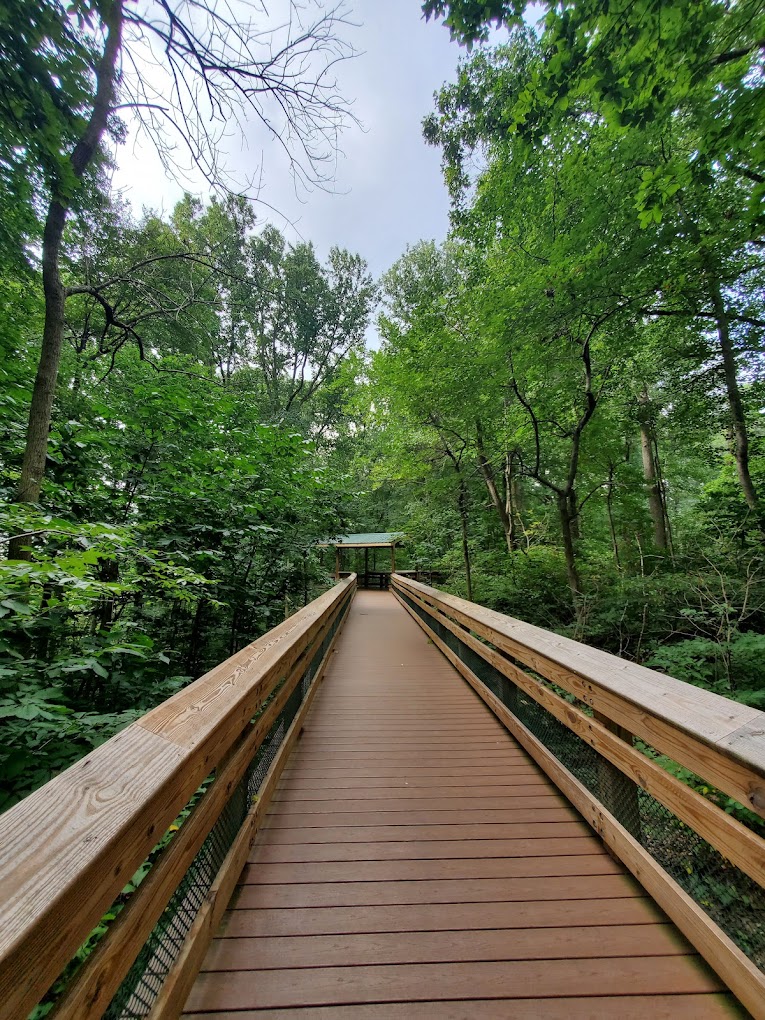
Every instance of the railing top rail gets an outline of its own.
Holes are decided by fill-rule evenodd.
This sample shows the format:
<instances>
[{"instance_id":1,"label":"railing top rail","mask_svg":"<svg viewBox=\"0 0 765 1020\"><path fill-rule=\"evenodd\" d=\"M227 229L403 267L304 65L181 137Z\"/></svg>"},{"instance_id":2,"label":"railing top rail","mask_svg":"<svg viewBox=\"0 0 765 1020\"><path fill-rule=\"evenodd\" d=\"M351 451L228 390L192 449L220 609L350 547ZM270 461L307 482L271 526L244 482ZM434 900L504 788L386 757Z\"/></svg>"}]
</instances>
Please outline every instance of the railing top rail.
<instances>
[{"instance_id":1,"label":"railing top rail","mask_svg":"<svg viewBox=\"0 0 765 1020\"><path fill-rule=\"evenodd\" d=\"M735 797L765 815L765 713L608 653L467 601L395 573L394 584L417 593L501 649L632 731ZM751 777L743 790L737 780L731 784L725 770L715 759L722 759L743 765ZM691 740L679 740L678 733Z\"/></svg>"},{"instance_id":2,"label":"railing top rail","mask_svg":"<svg viewBox=\"0 0 765 1020\"><path fill-rule=\"evenodd\" d=\"M0 1003L27 968L34 972L40 959L58 958L62 968L200 785L234 745L275 684L310 645L326 619L355 585L356 574L344 579L300 611L130 725L0 817Z\"/></svg>"}]
</instances>

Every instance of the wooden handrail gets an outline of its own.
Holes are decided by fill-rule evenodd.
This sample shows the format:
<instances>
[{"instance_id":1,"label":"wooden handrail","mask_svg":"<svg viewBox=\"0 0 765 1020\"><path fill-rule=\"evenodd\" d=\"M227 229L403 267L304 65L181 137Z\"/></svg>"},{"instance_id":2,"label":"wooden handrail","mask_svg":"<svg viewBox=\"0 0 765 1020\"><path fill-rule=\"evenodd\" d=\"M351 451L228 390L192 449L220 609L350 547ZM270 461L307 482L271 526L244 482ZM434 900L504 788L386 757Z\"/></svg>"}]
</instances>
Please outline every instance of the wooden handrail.
<instances>
[{"instance_id":1,"label":"wooden handrail","mask_svg":"<svg viewBox=\"0 0 765 1020\"><path fill-rule=\"evenodd\" d=\"M350 576L268 633L139 719L0 817L0 1017L24 1017L45 993L202 782L217 767L231 772L241 766L241 742L249 740L255 753L251 722L278 685L303 660L307 662L328 626L355 591L356 575Z\"/></svg>"},{"instance_id":2,"label":"wooden handrail","mask_svg":"<svg viewBox=\"0 0 765 1020\"><path fill-rule=\"evenodd\" d=\"M765 840L683 783L633 746L633 733L750 807L765 815L765 714L598 650L487 609L396 574L391 586L405 608L663 909L755 1017L765 1020L765 975L651 855L618 812L631 786L634 808L638 808L637 786L642 787L758 884L765 887ZM478 677L455 649L428 625L427 618L448 631L507 680L598 752L607 774L598 796L585 786ZM560 695L539 677L562 689L593 710L592 715ZM611 799L609 779L615 780L615 795Z\"/></svg>"},{"instance_id":3,"label":"wooden handrail","mask_svg":"<svg viewBox=\"0 0 765 1020\"><path fill-rule=\"evenodd\" d=\"M439 613L445 615L568 692L604 716L638 736L765 818L765 713L602 651L442 592L399 575L394 575L394 586L413 594Z\"/></svg>"}]
</instances>

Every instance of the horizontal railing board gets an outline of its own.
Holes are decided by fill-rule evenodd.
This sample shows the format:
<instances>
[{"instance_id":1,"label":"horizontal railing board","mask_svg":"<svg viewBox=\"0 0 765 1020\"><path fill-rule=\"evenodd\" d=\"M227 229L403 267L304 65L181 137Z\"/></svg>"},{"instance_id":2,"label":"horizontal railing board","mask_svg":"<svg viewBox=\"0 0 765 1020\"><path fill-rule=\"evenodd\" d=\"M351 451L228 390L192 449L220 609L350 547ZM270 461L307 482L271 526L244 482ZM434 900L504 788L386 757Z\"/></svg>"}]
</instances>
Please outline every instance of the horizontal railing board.
<instances>
[{"instance_id":1,"label":"horizontal railing board","mask_svg":"<svg viewBox=\"0 0 765 1020\"><path fill-rule=\"evenodd\" d=\"M304 648L304 641L353 581L348 578L249 646L236 654L145 715L137 724L191 750L220 730L224 741L233 729L240 731L260 708L265 688L293 665ZM252 682L253 673L259 674L257 682ZM204 715L204 726L199 725Z\"/></svg>"},{"instance_id":2,"label":"horizontal railing board","mask_svg":"<svg viewBox=\"0 0 765 1020\"><path fill-rule=\"evenodd\" d=\"M654 761L612 732L596 718L590 717L529 674L519 668L445 616L441 615L440 622L548 712L617 767L620 771L666 806L678 817L701 835L716 849L760 885L765 885L765 858L762 838L707 799L673 776ZM427 603L411 592L411 599L422 608L427 608Z\"/></svg>"},{"instance_id":3,"label":"horizontal railing board","mask_svg":"<svg viewBox=\"0 0 765 1020\"><path fill-rule=\"evenodd\" d=\"M499 614L406 578L394 574L394 584L425 599L496 646L597 709L754 810L765 815L765 713L594 648Z\"/></svg>"},{"instance_id":4,"label":"horizontal railing board","mask_svg":"<svg viewBox=\"0 0 765 1020\"><path fill-rule=\"evenodd\" d=\"M325 616L355 585L355 574L320 597L314 603L116 735L0 817L0 1017L24 1017L46 991L203 780L223 758L262 703L264 670L274 683L299 656Z\"/></svg>"},{"instance_id":5,"label":"horizontal railing board","mask_svg":"<svg viewBox=\"0 0 765 1020\"><path fill-rule=\"evenodd\" d=\"M285 704L299 682L306 667L305 654L313 655L312 646L296 663L287 679L254 724L246 726L243 735L216 770L215 781L198 802L176 836L152 867L147 877L119 915L108 934L98 945L56 1006L54 1020L78 1020L82 1016L100 1015L107 1007L178 885L178 875L185 873ZM315 641L322 642L344 605L340 603L326 616Z\"/></svg>"},{"instance_id":6,"label":"horizontal railing board","mask_svg":"<svg viewBox=\"0 0 765 1020\"><path fill-rule=\"evenodd\" d=\"M259 828L264 819L285 764L302 731L303 723L322 680L340 632L338 628L328 645L302 701L258 789L257 793L220 869L165 979L149 1015L149 1020L174 1020L180 1013L201 967L207 948L212 940L232 897L236 884L254 843Z\"/></svg>"}]
</instances>

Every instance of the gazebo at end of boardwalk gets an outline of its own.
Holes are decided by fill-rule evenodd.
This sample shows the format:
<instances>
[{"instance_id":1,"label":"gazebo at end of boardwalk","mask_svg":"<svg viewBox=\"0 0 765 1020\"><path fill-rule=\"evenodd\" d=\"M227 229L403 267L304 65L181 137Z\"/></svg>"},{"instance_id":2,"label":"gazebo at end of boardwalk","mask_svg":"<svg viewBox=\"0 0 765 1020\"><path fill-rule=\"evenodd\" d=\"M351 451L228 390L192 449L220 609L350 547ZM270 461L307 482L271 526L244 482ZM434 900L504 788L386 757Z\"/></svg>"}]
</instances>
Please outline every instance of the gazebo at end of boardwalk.
<instances>
[{"instance_id":1,"label":"gazebo at end of boardwalk","mask_svg":"<svg viewBox=\"0 0 765 1020\"><path fill-rule=\"evenodd\" d=\"M335 551L335 579L339 581L342 575L342 551L347 549L364 550L364 572L359 575L362 588L369 588L374 581L379 588L387 588L390 576L396 571L396 547L405 540L402 532L387 532L371 533L367 532L342 535L317 543L318 548L334 547ZM376 551L382 548L390 549L390 571L369 569L369 549Z\"/></svg>"}]
</instances>

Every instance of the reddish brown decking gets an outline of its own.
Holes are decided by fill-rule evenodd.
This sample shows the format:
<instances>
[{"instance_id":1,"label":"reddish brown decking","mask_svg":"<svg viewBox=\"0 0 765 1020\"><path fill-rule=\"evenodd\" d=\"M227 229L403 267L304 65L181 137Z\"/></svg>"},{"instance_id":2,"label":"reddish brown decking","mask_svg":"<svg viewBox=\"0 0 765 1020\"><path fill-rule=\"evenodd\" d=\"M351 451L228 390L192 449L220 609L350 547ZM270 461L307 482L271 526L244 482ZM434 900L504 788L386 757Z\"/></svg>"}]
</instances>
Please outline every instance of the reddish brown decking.
<instances>
[{"instance_id":1,"label":"reddish brown decking","mask_svg":"<svg viewBox=\"0 0 765 1020\"><path fill-rule=\"evenodd\" d=\"M739 1014L729 995L637 884L606 854L597 838L404 611L391 593L359 591L337 650L232 903L188 1001L186 1018L300 1018L341 1020L432 1018L663 1018L703 1020Z\"/></svg>"}]
</instances>

